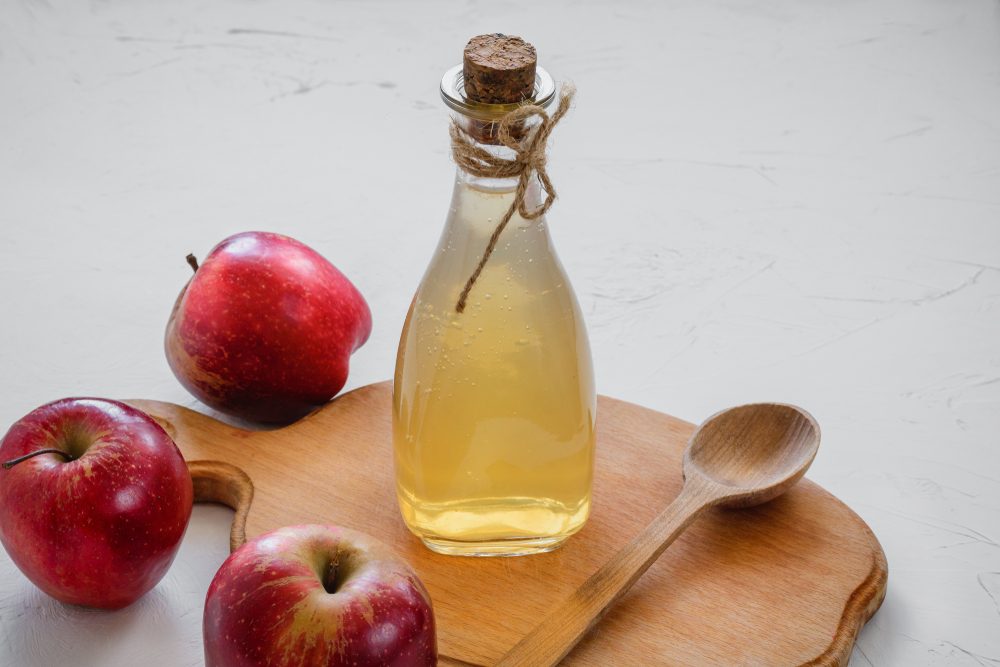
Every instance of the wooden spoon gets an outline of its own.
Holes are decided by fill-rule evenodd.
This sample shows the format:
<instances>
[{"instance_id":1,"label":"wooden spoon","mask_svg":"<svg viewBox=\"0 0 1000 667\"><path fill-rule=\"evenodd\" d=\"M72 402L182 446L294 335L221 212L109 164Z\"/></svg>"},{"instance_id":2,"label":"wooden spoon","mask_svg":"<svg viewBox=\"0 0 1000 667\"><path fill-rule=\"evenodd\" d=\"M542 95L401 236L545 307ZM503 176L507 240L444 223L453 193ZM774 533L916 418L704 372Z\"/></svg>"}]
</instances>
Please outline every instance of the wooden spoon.
<instances>
[{"instance_id":1,"label":"wooden spoon","mask_svg":"<svg viewBox=\"0 0 1000 667\"><path fill-rule=\"evenodd\" d=\"M683 459L684 486L673 502L608 562L597 571L569 598L555 609L499 661L502 666L553 665L563 658L587 632L657 559L661 554L702 511L712 506L749 507L769 501L786 491L802 477L816 455L820 439L820 429L811 415L794 406L764 403L740 406L717 413L700 425L689 440Z\"/></svg>"}]
</instances>

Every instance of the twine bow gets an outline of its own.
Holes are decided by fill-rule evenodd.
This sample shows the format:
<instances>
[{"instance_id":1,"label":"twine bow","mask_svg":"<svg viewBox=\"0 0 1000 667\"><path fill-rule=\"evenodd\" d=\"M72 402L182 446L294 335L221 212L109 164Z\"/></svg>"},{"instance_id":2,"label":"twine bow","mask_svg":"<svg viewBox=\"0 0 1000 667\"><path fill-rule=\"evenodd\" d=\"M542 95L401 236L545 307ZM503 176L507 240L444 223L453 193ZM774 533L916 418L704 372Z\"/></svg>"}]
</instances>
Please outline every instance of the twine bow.
<instances>
[{"instance_id":1,"label":"twine bow","mask_svg":"<svg viewBox=\"0 0 1000 667\"><path fill-rule=\"evenodd\" d=\"M453 120L450 128L451 144L453 157L457 165L472 176L494 178L518 178L514 200L497 225L476 268L464 286L456 306L457 313L464 312L468 296L494 250L503 231L516 211L524 220L534 220L545 214L554 202L557 195L546 171L546 146L548 138L555 126L568 111L576 88L571 84L564 84L556 112L550 117L542 107L534 104L521 106L503 116L497 125L497 139L516 154L511 160L499 157L479 146L473 138ZM533 210L528 210L525 204L525 195L533 173L537 177L546 194L544 201ZM520 141L512 135L512 130L533 116L539 117L539 123Z\"/></svg>"}]
</instances>

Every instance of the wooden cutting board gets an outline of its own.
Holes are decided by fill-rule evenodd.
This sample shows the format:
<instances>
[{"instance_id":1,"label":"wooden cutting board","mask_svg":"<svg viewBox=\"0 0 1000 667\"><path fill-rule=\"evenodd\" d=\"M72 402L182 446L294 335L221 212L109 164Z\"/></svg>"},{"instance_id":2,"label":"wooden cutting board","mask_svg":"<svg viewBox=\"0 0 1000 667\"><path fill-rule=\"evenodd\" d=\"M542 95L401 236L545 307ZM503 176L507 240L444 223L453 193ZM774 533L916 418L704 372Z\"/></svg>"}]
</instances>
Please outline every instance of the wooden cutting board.
<instances>
[{"instance_id":1,"label":"wooden cutting board","mask_svg":"<svg viewBox=\"0 0 1000 667\"><path fill-rule=\"evenodd\" d=\"M209 460L222 463L193 465L197 497L224 502L237 509L232 538L236 546L248 537L282 526L300 523L340 524L383 539L414 567L430 592L436 614L442 665L492 665L545 615L651 520L681 490L681 454L694 425L645 408L603 397L599 398L597 451L592 516L584 529L556 552L519 558L461 558L433 554L408 532L399 516L394 491L390 416L391 384L387 382L356 389L289 427L270 431L245 431L176 405L150 401L129 401L152 415L173 436L188 461ZM711 510L687 530L563 662L573 665L846 665L858 631L879 607L886 591L887 567L882 548L866 524L846 506L812 482L803 481L788 494L766 505L748 510Z\"/></svg>"}]
</instances>

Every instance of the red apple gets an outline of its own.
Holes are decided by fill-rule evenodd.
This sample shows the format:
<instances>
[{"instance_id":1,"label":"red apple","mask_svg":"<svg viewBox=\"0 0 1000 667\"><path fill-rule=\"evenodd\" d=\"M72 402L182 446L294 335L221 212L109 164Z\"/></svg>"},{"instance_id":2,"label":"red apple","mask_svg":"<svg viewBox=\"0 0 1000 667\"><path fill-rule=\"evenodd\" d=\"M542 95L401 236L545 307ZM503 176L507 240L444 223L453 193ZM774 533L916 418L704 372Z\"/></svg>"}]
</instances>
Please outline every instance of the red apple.
<instances>
[{"instance_id":1,"label":"red apple","mask_svg":"<svg viewBox=\"0 0 1000 667\"><path fill-rule=\"evenodd\" d=\"M311 248L289 237L273 233L249 232L230 236L214 248L199 267L191 257L196 272L178 298L167 325L165 345L169 365L182 384L200 400L213 408L251 421L285 423L298 419L333 398L346 383L350 355L366 341L371 331L371 316L367 303L352 283L334 266Z\"/></svg>"},{"instance_id":2,"label":"red apple","mask_svg":"<svg viewBox=\"0 0 1000 667\"><path fill-rule=\"evenodd\" d=\"M159 582L174 559L190 517L193 497L192 481L182 455L166 432L146 414L120 402L91 398L68 398L42 406L12 425L0 445L0 542L23 573L43 591L62 602L115 610L135 601Z\"/></svg>"},{"instance_id":3,"label":"red apple","mask_svg":"<svg viewBox=\"0 0 1000 667\"><path fill-rule=\"evenodd\" d=\"M372 666L435 666L437 657L435 627L430 598L421 582L407 565L394 557L385 545L361 533L333 526L304 525L278 529L252 540L229 556L213 579L207 595L203 626L206 667L305 667Z\"/></svg>"}]
</instances>

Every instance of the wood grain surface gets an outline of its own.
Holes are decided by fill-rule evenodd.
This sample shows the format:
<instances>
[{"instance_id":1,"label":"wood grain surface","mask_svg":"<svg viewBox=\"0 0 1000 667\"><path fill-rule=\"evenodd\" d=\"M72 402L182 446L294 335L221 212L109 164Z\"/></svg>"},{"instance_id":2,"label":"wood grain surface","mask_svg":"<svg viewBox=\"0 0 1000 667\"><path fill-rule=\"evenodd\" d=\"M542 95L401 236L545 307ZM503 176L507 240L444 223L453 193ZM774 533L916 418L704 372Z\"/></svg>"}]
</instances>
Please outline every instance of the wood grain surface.
<instances>
[{"instance_id":1,"label":"wood grain surface","mask_svg":"<svg viewBox=\"0 0 1000 667\"><path fill-rule=\"evenodd\" d=\"M586 527L559 551L524 558L470 559L433 554L406 530L399 516L394 493L390 427L390 383L378 383L350 392L292 426L273 431L246 431L172 404L138 400L129 402L151 414L172 435L189 461L212 460L191 467L212 472L200 498L234 505L249 537L277 527L298 523L331 523L361 530L386 542L415 568L431 593L437 618L442 664L493 665L553 608L575 590L630 539L636 535L680 492L682 452L694 426L675 418L614 399L600 397L593 513ZM859 629L877 609L885 593L887 570L883 551L868 527L846 506L807 479L778 499L758 508L708 511L686 531L564 660L570 665L845 665ZM249 492L241 471L253 481ZM234 525L233 540L239 542L239 527Z\"/></svg>"}]
</instances>

